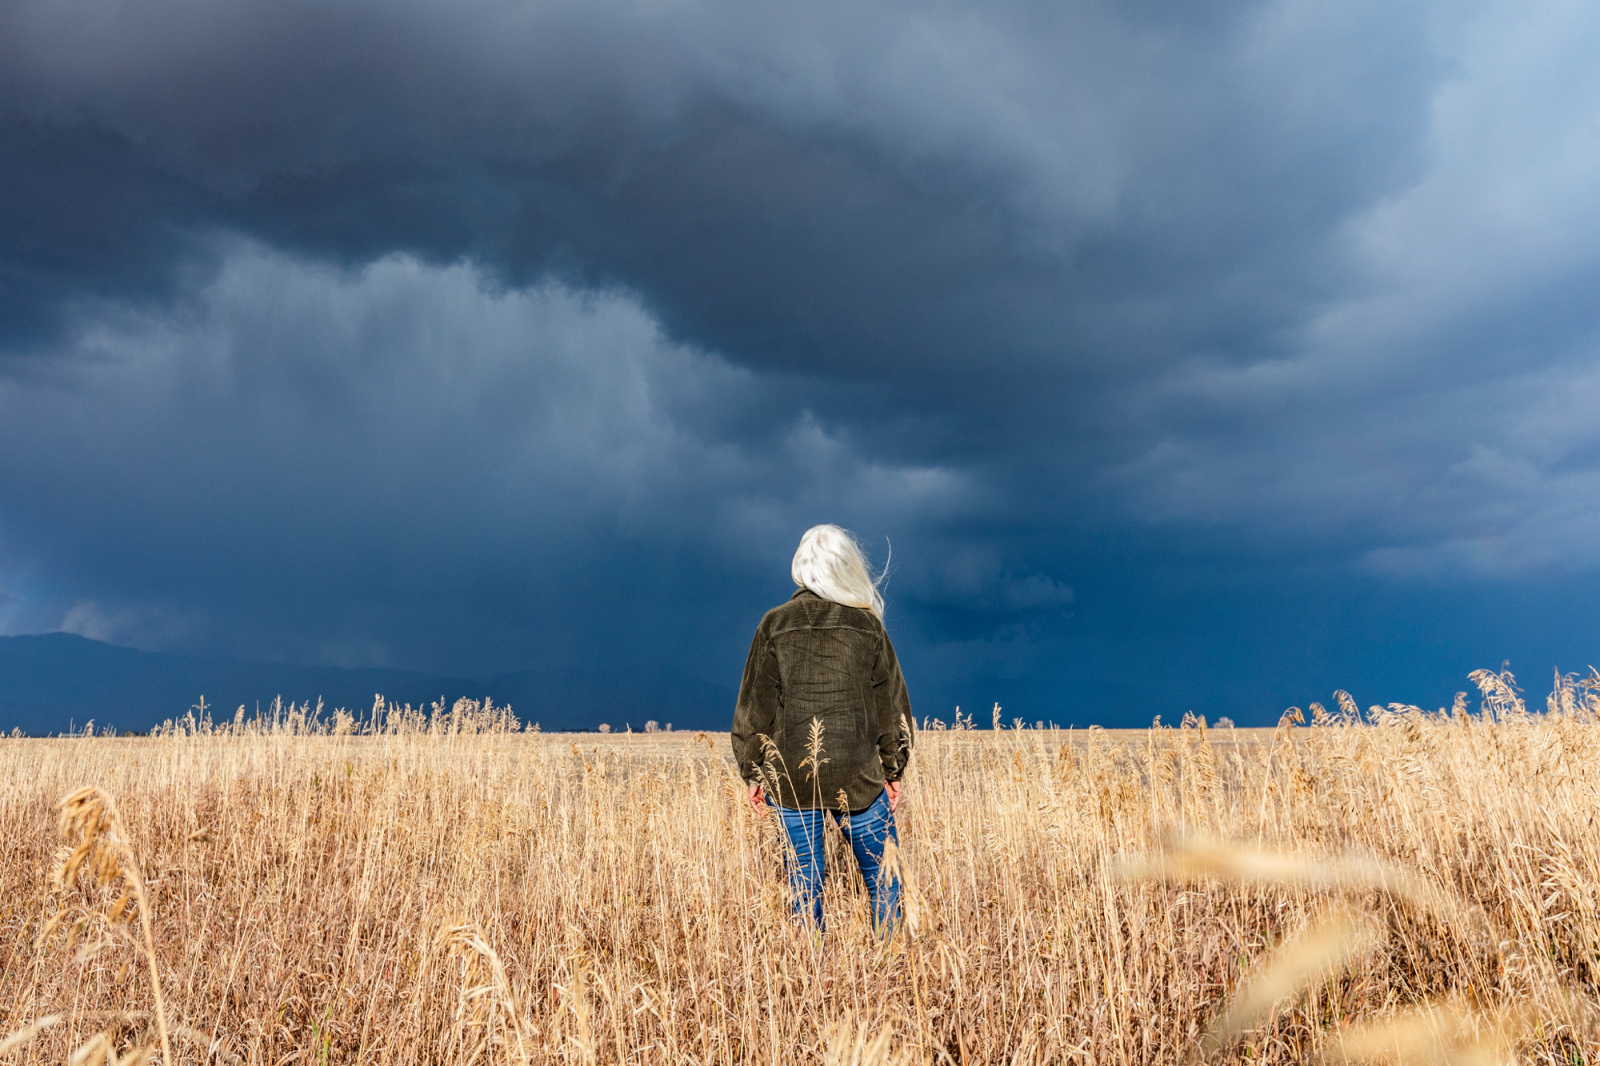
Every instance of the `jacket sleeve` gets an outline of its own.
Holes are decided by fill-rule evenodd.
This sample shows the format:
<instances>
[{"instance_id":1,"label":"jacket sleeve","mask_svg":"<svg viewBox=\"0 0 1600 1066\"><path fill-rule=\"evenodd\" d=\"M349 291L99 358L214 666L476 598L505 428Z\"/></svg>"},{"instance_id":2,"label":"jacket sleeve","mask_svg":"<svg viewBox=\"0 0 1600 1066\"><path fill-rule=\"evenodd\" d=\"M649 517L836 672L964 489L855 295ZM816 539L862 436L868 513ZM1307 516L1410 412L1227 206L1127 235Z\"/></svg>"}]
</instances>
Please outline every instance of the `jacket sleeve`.
<instances>
[{"instance_id":1,"label":"jacket sleeve","mask_svg":"<svg viewBox=\"0 0 1600 1066\"><path fill-rule=\"evenodd\" d=\"M781 690L777 659L764 624L758 628L753 640L742 679L731 731L732 745L742 778L750 785L761 783L761 768L765 761L763 737L772 738L781 700Z\"/></svg>"},{"instance_id":2,"label":"jacket sleeve","mask_svg":"<svg viewBox=\"0 0 1600 1066\"><path fill-rule=\"evenodd\" d=\"M879 729L878 746L885 782L898 781L905 771L915 739L915 726L906 686L892 643L885 631L873 677L876 718Z\"/></svg>"}]
</instances>

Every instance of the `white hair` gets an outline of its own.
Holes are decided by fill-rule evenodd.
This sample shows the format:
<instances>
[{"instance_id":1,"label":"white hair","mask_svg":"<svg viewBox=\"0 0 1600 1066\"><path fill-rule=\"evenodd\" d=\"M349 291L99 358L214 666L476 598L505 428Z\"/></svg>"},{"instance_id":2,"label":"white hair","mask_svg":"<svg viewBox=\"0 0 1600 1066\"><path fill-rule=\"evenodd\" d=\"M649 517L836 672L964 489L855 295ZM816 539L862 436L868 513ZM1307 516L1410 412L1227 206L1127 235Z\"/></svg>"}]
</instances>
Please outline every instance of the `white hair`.
<instances>
[{"instance_id":1,"label":"white hair","mask_svg":"<svg viewBox=\"0 0 1600 1066\"><path fill-rule=\"evenodd\" d=\"M816 525L804 533L793 559L791 571L795 583L826 600L871 611L881 620L884 612L884 602L879 588L887 574L887 566L874 578L863 552L852 533L832 524Z\"/></svg>"}]
</instances>

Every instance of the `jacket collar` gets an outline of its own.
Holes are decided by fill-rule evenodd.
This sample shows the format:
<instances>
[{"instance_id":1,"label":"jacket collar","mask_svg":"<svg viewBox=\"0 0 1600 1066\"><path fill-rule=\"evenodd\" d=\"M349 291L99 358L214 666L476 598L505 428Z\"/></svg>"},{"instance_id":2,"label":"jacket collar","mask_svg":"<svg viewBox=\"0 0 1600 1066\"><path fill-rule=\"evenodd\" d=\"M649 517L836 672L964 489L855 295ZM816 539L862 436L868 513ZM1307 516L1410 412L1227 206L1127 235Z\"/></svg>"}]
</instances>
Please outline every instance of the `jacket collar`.
<instances>
[{"instance_id":1,"label":"jacket collar","mask_svg":"<svg viewBox=\"0 0 1600 1066\"><path fill-rule=\"evenodd\" d=\"M821 599L817 594L808 588L802 587L794 592L789 599L793 600L805 596L818 599Z\"/></svg>"}]
</instances>

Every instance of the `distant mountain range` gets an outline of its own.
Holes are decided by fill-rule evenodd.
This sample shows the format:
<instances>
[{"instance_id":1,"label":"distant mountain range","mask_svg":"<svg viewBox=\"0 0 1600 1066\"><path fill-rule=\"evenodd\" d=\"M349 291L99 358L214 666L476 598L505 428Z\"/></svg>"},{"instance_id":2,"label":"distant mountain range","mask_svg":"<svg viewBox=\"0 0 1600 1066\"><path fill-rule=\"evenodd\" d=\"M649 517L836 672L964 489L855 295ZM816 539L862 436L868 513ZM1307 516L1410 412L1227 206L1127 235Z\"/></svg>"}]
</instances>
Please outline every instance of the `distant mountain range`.
<instances>
[{"instance_id":1,"label":"distant mountain range","mask_svg":"<svg viewBox=\"0 0 1600 1066\"><path fill-rule=\"evenodd\" d=\"M142 652L66 633L0 637L0 734L19 728L31 735L57 734L93 722L139 733L163 721L182 717L203 695L214 719L231 718L238 707L267 709L275 698L297 703L322 701L328 713L341 707L363 716L380 693L391 704L426 705L443 698L448 705L458 698L491 699L497 705L509 705L522 721L537 721L545 731L589 730L604 722L619 730L628 724L639 730L650 719L680 729L727 729L737 690L665 668L631 668L604 674L575 671L523 671L482 679L454 678L398 669L347 669Z\"/></svg>"}]
</instances>

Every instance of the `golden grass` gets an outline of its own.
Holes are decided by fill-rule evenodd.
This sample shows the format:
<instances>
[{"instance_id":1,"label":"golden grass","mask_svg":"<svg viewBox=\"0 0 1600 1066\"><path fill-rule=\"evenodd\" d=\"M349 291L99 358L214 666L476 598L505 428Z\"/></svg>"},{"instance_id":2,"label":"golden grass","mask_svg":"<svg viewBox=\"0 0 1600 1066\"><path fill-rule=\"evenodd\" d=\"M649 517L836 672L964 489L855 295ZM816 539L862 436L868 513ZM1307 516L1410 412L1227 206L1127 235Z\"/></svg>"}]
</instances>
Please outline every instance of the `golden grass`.
<instances>
[{"instance_id":1,"label":"golden grass","mask_svg":"<svg viewBox=\"0 0 1600 1066\"><path fill-rule=\"evenodd\" d=\"M174 727L148 739L0 740L0 1061L303 1063L1173 1063L1198 1059L1261 1062L1594 1062L1600 1055L1594 1007L1600 978L1599 677L1559 683L1546 713L1528 714L1502 675L1483 675L1485 715L1375 709L1370 726L1312 705L1312 726L1257 733L1184 726L1142 732L926 731L920 736L900 813L909 923L888 945L873 937L864 893L835 834L825 899L830 931L822 938L787 921L774 821L752 815L720 735L549 736L519 731L504 712L465 704L435 716L385 710L381 733L365 735L347 715L322 725L301 710L264 723Z\"/></svg>"}]
</instances>

